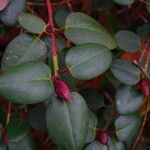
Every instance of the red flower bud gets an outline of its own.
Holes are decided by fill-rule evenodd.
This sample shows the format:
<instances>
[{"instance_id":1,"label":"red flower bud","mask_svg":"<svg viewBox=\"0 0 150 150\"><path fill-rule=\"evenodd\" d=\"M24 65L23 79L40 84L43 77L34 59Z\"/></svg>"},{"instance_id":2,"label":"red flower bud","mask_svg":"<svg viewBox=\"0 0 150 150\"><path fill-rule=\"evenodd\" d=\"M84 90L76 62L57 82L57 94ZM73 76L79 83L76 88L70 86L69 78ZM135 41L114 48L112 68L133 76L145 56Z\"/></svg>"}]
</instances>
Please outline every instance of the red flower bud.
<instances>
[{"instance_id":1,"label":"red flower bud","mask_svg":"<svg viewBox=\"0 0 150 150\"><path fill-rule=\"evenodd\" d=\"M108 142L109 136L107 132L105 131L101 131L100 129L97 133L98 140L103 144L107 144Z\"/></svg>"},{"instance_id":2,"label":"red flower bud","mask_svg":"<svg viewBox=\"0 0 150 150\"><path fill-rule=\"evenodd\" d=\"M53 79L52 80L54 84L55 90L55 91L59 97L69 102L73 101L72 100L72 97L69 90L68 86L61 80L57 77L55 76L51 78Z\"/></svg>"},{"instance_id":3,"label":"red flower bud","mask_svg":"<svg viewBox=\"0 0 150 150\"><path fill-rule=\"evenodd\" d=\"M142 79L139 83L139 88L142 92L145 97L148 97L150 93L150 85L148 80L144 79Z\"/></svg>"}]
</instances>

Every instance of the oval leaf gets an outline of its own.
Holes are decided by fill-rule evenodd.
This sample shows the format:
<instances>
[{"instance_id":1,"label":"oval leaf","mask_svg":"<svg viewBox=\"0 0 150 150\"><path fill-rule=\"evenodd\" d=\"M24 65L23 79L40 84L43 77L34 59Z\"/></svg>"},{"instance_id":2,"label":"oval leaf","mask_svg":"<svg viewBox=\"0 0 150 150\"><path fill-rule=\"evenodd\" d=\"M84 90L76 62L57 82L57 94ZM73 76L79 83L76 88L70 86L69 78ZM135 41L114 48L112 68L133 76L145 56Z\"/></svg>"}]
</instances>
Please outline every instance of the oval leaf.
<instances>
[{"instance_id":1,"label":"oval leaf","mask_svg":"<svg viewBox=\"0 0 150 150\"><path fill-rule=\"evenodd\" d=\"M69 15L66 20L65 36L76 44L93 43L97 43L101 44L105 46L109 49L113 49L117 47L116 42L115 40L106 29L97 22L94 19L87 15L82 13L77 12Z\"/></svg>"},{"instance_id":2,"label":"oval leaf","mask_svg":"<svg viewBox=\"0 0 150 150\"><path fill-rule=\"evenodd\" d=\"M103 73L108 69L110 65L112 60L112 56L110 51L108 49L101 45L97 44L82 44L84 45L79 45L72 48L67 52L65 60L66 60L66 63L72 75L76 78L83 80L88 80L98 76L99 75Z\"/></svg>"},{"instance_id":3,"label":"oval leaf","mask_svg":"<svg viewBox=\"0 0 150 150\"><path fill-rule=\"evenodd\" d=\"M39 34L43 33L46 27L46 25L44 21L40 18L32 14L26 13L25 12L21 13L18 17L18 20L21 26L28 31L32 33Z\"/></svg>"},{"instance_id":4,"label":"oval leaf","mask_svg":"<svg viewBox=\"0 0 150 150\"><path fill-rule=\"evenodd\" d=\"M24 11L26 4L26 0L11 0L9 4L4 10L0 12L0 20L5 24L11 26L17 23L17 18L18 14L19 14L23 11Z\"/></svg>"},{"instance_id":5,"label":"oval leaf","mask_svg":"<svg viewBox=\"0 0 150 150\"><path fill-rule=\"evenodd\" d=\"M86 150L107 150L107 147L106 146L102 144L97 141L94 141L94 142L88 145L85 149Z\"/></svg>"},{"instance_id":6,"label":"oval leaf","mask_svg":"<svg viewBox=\"0 0 150 150\"><path fill-rule=\"evenodd\" d=\"M134 65L132 63L128 61L122 60L116 59L118 60L114 60L111 65L111 69L110 67L112 73L113 73L114 76L122 82L126 84L133 85L137 84L140 80L140 69Z\"/></svg>"},{"instance_id":7,"label":"oval leaf","mask_svg":"<svg viewBox=\"0 0 150 150\"><path fill-rule=\"evenodd\" d=\"M115 36L117 41L118 46L123 50L129 52L133 52L131 53L138 51L139 47L140 49L141 42L140 37L134 33L130 31L124 30L120 30L122 31L117 32Z\"/></svg>"},{"instance_id":8,"label":"oval leaf","mask_svg":"<svg viewBox=\"0 0 150 150\"><path fill-rule=\"evenodd\" d=\"M1 12L4 8L5 10L5 7L9 4L10 0L0 0L0 10Z\"/></svg>"},{"instance_id":9,"label":"oval leaf","mask_svg":"<svg viewBox=\"0 0 150 150\"><path fill-rule=\"evenodd\" d=\"M116 133L119 140L123 141L127 142L125 141L129 141L131 142L136 135L139 129L141 122L141 118L139 114L133 114L131 115L120 115L115 122Z\"/></svg>"},{"instance_id":10,"label":"oval leaf","mask_svg":"<svg viewBox=\"0 0 150 150\"><path fill-rule=\"evenodd\" d=\"M121 5L128 5L132 4L135 0L112 0Z\"/></svg>"},{"instance_id":11,"label":"oval leaf","mask_svg":"<svg viewBox=\"0 0 150 150\"><path fill-rule=\"evenodd\" d=\"M46 57L47 49L45 44L40 40L32 36L26 34L22 34L14 38L7 46L5 52L3 56L1 66L2 70L5 70L15 66L22 63L30 61L45 61Z\"/></svg>"},{"instance_id":12,"label":"oval leaf","mask_svg":"<svg viewBox=\"0 0 150 150\"><path fill-rule=\"evenodd\" d=\"M10 142L18 142L24 138L27 134L29 130L29 126L27 122L26 121L19 118L12 118L9 123L7 129L8 137Z\"/></svg>"},{"instance_id":13,"label":"oval leaf","mask_svg":"<svg viewBox=\"0 0 150 150\"><path fill-rule=\"evenodd\" d=\"M15 67L14 68L7 71L0 76L0 96L2 96L11 101L15 103L24 104L30 104L40 102L48 98L53 92L53 87L52 83L50 79L51 75L51 71L49 67L46 64L38 62L27 62L29 63L24 63Z\"/></svg>"},{"instance_id":14,"label":"oval leaf","mask_svg":"<svg viewBox=\"0 0 150 150\"><path fill-rule=\"evenodd\" d=\"M114 139L109 138L108 145L108 150L125 150L125 147L123 142L119 141L118 141Z\"/></svg>"},{"instance_id":15,"label":"oval leaf","mask_svg":"<svg viewBox=\"0 0 150 150\"><path fill-rule=\"evenodd\" d=\"M88 120L89 118L88 113L88 109L86 104L83 98L78 94L74 92L70 93L72 94L73 99L71 103L68 103L58 99L57 97L53 97L51 100L53 101L47 107L46 117L47 125L50 137L57 146L64 150L80 150L83 148L87 134L88 128Z\"/></svg>"},{"instance_id":16,"label":"oval leaf","mask_svg":"<svg viewBox=\"0 0 150 150\"><path fill-rule=\"evenodd\" d=\"M117 90L116 99L116 105L117 109L120 114L128 114L134 112L138 110L142 104L143 100L143 96L141 92L133 87L128 85L123 85Z\"/></svg>"}]
</instances>

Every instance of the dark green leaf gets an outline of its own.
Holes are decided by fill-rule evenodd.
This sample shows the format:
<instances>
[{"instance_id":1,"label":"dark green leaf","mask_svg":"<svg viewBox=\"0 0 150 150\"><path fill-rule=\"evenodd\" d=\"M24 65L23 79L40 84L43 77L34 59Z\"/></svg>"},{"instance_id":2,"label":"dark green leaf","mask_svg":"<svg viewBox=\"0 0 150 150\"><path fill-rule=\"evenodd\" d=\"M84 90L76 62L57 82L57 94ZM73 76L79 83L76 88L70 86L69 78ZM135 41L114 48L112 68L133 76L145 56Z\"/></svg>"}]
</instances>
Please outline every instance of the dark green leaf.
<instances>
[{"instance_id":1,"label":"dark green leaf","mask_svg":"<svg viewBox=\"0 0 150 150\"><path fill-rule=\"evenodd\" d=\"M94 141L94 142L88 145L85 149L86 150L107 150L107 146L106 146L102 144L97 141Z\"/></svg>"},{"instance_id":2,"label":"dark green leaf","mask_svg":"<svg viewBox=\"0 0 150 150\"><path fill-rule=\"evenodd\" d=\"M125 147L123 142L119 141L118 141L114 139L109 138L108 145L108 150L125 150Z\"/></svg>"},{"instance_id":3,"label":"dark green leaf","mask_svg":"<svg viewBox=\"0 0 150 150\"><path fill-rule=\"evenodd\" d=\"M91 143L93 140L94 142L94 140L96 136L96 132L97 122L97 118L95 114L91 111L89 113L89 126L88 133L86 139L86 143Z\"/></svg>"},{"instance_id":4,"label":"dark green leaf","mask_svg":"<svg viewBox=\"0 0 150 150\"><path fill-rule=\"evenodd\" d=\"M147 8L147 10L150 14L150 0L146 0Z\"/></svg>"},{"instance_id":5,"label":"dark green leaf","mask_svg":"<svg viewBox=\"0 0 150 150\"><path fill-rule=\"evenodd\" d=\"M97 111L102 107L104 106L104 99L102 95L98 92L94 90L89 89L85 89L80 92L80 93L84 98L85 99L88 106L92 111Z\"/></svg>"},{"instance_id":6,"label":"dark green leaf","mask_svg":"<svg viewBox=\"0 0 150 150\"><path fill-rule=\"evenodd\" d=\"M69 14L69 10L65 7L60 7L56 9L54 15L55 21L57 25L61 27L65 25L65 20L66 18Z\"/></svg>"},{"instance_id":7,"label":"dark green leaf","mask_svg":"<svg viewBox=\"0 0 150 150\"><path fill-rule=\"evenodd\" d=\"M109 49L113 49L117 47L116 42L115 40L106 29L97 22L94 19L87 15L82 13L77 12L69 15L66 20L66 24L65 33L66 37L72 41L76 44L92 43L96 43L101 44L105 46Z\"/></svg>"},{"instance_id":8,"label":"dark green leaf","mask_svg":"<svg viewBox=\"0 0 150 150\"><path fill-rule=\"evenodd\" d=\"M88 110L87 106L83 98L78 94L74 92L71 93L73 99L71 103L64 102L66 101L61 100L56 97L51 98L51 99L50 103L52 104L47 105L47 109L46 116L47 125L50 137L57 146L61 148L59 149L66 150L81 150L83 147L84 146L88 130L88 121L89 117Z\"/></svg>"},{"instance_id":9,"label":"dark green leaf","mask_svg":"<svg viewBox=\"0 0 150 150\"><path fill-rule=\"evenodd\" d=\"M99 75L105 72L110 66L112 60L112 56L110 51L108 49L101 45L97 44L82 44L84 45L79 45L74 47L69 50L66 56L66 63L73 77L83 80L88 80L98 76Z\"/></svg>"},{"instance_id":10,"label":"dark green leaf","mask_svg":"<svg viewBox=\"0 0 150 150\"><path fill-rule=\"evenodd\" d=\"M122 82L126 84L133 85L137 84L140 80L140 69L131 63L131 62L119 59L115 60L114 60L111 65L111 69L110 67L112 73L113 73L114 76Z\"/></svg>"},{"instance_id":11,"label":"dark green leaf","mask_svg":"<svg viewBox=\"0 0 150 150\"><path fill-rule=\"evenodd\" d=\"M7 129L8 137L10 142L18 142L24 138L27 134L29 130L29 126L28 124L25 120L18 118L12 118L9 123Z\"/></svg>"},{"instance_id":12,"label":"dark green leaf","mask_svg":"<svg viewBox=\"0 0 150 150\"><path fill-rule=\"evenodd\" d=\"M117 4L124 5L128 5L132 4L135 0L114 0Z\"/></svg>"},{"instance_id":13,"label":"dark green leaf","mask_svg":"<svg viewBox=\"0 0 150 150\"><path fill-rule=\"evenodd\" d=\"M5 24L11 26L17 23L17 18L18 14L19 14L23 11L24 11L26 4L26 0L11 0L9 4L4 10L0 12L0 20Z\"/></svg>"},{"instance_id":14,"label":"dark green leaf","mask_svg":"<svg viewBox=\"0 0 150 150\"><path fill-rule=\"evenodd\" d=\"M12 40L7 46L2 60L1 67L4 70L8 69L22 63L30 61L45 61L47 51L46 46L42 41L32 36L26 34L23 34L19 35Z\"/></svg>"},{"instance_id":15,"label":"dark green leaf","mask_svg":"<svg viewBox=\"0 0 150 150\"><path fill-rule=\"evenodd\" d=\"M140 49L141 42L140 37L134 33L130 31L125 30L121 30L117 32L115 36L117 41L118 46L123 50L129 52L133 52L131 53L138 51L139 47Z\"/></svg>"},{"instance_id":16,"label":"dark green leaf","mask_svg":"<svg viewBox=\"0 0 150 150\"><path fill-rule=\"evenodd\" d=\"M41 131L45 131L43 132L47 131L47 128L45 116L45 109L44 105L41 104L41 105L36 106L29 111L28 119L31 126L35 129Z\"/></svg>"},{"instance_id":17,"label":"dark green leaf","mask_svg":"<svg viewBox=\"0 0 150 150\"><path fill-rule=\"evenodd\" d=\"M37 150L38 148L36 143L31 137L27 135L26 137L25 137L20 141L16 143L17 142L11 143L9 143L8 146L9 150Z\"/></svg>"},{"instance_id":18,"label":"dark green leaf","mask_svg":"<svg viewBox=\"0 0 150 150\"><path fill-rule=\"evenodd\" d=\"M19 14L18 19L19 22L22 27L28 31L32 33L39 34L43 33L46 28L46 23L40 18L32 14L27 13L23 12L24 13Z\"/></svg>"},{"instance_id":19,"label":"dark green leaf","mask_svg":"<svg viewBox=\"0 0 150 150\"><path fill-rule=\"evenodd\" d=\"M122 85L118 90L116 96L116 105L117 109L120 114L127 114L137 111L142 104L144 96L143 98L143 96L141 92L133 87L133 86L126 85Z\"/></svg>"},{"instance_id":20,"label":"dark green leaf","mask_svg":"<svg viewBox=\"0 0 150 150\"><path fill-rule=\"evenodd\" d=\"M115 122L116 133L119 140L127 142L127 141L134 142L132 141L137 134L141 123L141 118L139 114L134 114L130 115L120 115Z\"/></svg>"},{"instance_id":21,"label":"dark green leaf","mask_svg":"<svg viewBox=\"0 0 150 150\"><path fill-rule=\"evenodd\" d=\"M53 92L53 87L52 83L50 79L51 75L51 71L49 67L46 64L38 62L28 62L19 65L7 71L0 76L0 96L2 96L11 101L15 103L24 104L30 104L40 102L48 98Z\"/></svg>"}]
</instances>

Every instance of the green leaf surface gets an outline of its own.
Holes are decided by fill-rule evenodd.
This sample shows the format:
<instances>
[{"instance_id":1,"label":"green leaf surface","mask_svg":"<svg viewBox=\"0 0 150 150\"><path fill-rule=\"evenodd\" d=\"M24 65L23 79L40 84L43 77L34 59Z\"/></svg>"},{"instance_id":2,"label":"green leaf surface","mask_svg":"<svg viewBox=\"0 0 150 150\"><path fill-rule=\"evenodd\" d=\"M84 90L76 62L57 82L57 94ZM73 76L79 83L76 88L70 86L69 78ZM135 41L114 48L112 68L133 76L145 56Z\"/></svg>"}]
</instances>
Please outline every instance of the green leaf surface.
<instances>
[{"instance_id":1,"label":"green leaf surface","mask_svg":"<svg viewBox=\"0 0 150 150\"><path fill-rule=\"evenodd\" d=\"M36 143L31 137L27 135L27 136L22 139L22 140L18 142L10 143L8 145L9 150L37 150L38 148Z\"/></svg>"},{"instance_id":2,"label":"green leaf surface","mask_svg":"<svg viewBox=\"0 0 150 150\"><path fill-rule=\"evenodd\" d=\"M117 109L120 114L128 114L134 112L138 110L142 104L144 98L142 93L138 90L136 89L132 86L127 85L123 85L117 90L116 97L116 105Z\"/></svg>"},{"instance_id":3,"label":"green leaf surface","mask_svg":"<svg viewBox=\"0 0 150 150\"><path fill-rule=\"evenodd\" d=\"M46 115L45 108L43 104L40 104L34 107L29 111L28 118L29 124L35 129L39 131L47 132L45 131L47 131L46 118L45 119Z\"/></svg>"},{"instance_id":4,"label":"green leaf surface","mask_svg":"<svg viewBox=\"0 0 150 150\"><path fill-rule=\"evenodd\" d=\"M125 147L123 142L119 141L118 141L114 139L109 138L108 145L108 150L125 150Z\"/></svg>"},{"instance_id":5,"label":"green leaf surface","mask_svg":"<svg viewBox=\"0 0 150 150\"><path fill-rule=\"evenodd\" d=\"M150 0L146 0L147 11L150 13Z\"/></svg>"},{"instance_id":6,"label":"green leaf surface","mask_svg":"<svg viewBox=\"0 0 150 150\"><path fill-rule=\"evenodd\" d=\"M134 113L136 114L128 115L121 115L117 118L115 122L116 134L119 140L127 142L128 141L133 142L133 140L137 134L140 126L141 124L141 120L142 120L140 116L141 115Z\"/></svg>"},{"instance_id":7,"label":"green leaf surface","mask_svg":"<svg viewBox=\"0 0 150 150\"><path fill-rule=\"evenodd\" d=\"M114 0L114 2L118 3L116 4L125 5L129 5L133 3L134 3L135 0Z\"/></svg>"},{"instance_id":8,"label":"green leaf surface","mask_svg":"<svg viewBox=\"0 0 150 150\"><path fill-rule=\"evenodd\" d=\"M53 87L52 83L50 79L51 75L51 71L49 67L46 64L38 62L28 62L19 65L3 73L0 77L0 96L2 96L11 101L15 103L24 104L30 104L40 102L48 98L53 92Z\"/></svg>"},{"instance_id":9,"label":"green leaf surface","mask_svg":"<svg viewBox=\"0 0 150 150\"><path fill-rule=\"evenodd\" d=\"M27 134L29 130L29 126L28 124L25 120L18 118L12 118L9 123L7 129L8 137L10 142L18 142L24 138Z\"/></svg>"},{"instance_id":10,"label":"green leaf surface","mask_svg":"<svg viewBox=\"0 0 150 150\"><path fill-rule=\"evenodd\" d=\"M18 14L19 14L23 11L24 11L26 4L26 0L11 0L7 7L2 11L0 13L0 20L5 24L9 26L15 25L17 22L17 18Z\"/></svg>"},{"instance_id":11,"label":"green leaf surface","mask_svg":"<svg viewBox=\"0 0 150 150\"><path fill-rule=\"evenodd\" d=\"M112 56L110 51L106 48L103 46L99 44L89 43L90 44L84 44L76 46L72 48L67 52L65 60L66 60L66 63L73 77L83 80L88 80L98 76L106 71L110 66L112 60Z\"/></svg>"},{"instance_id":12,"label":"green leaf surface","mask_svg":"<svg viewBox=\"0 0 150 150\"><path fill-rule=\"evenodd\" d=\"M7 46L4 54L2 60L1 66L2 70L6 70L19 64L30 61L45 61L46 57L47 49L45 43L35 37L23 33L14 38Z\"/></svg>"},{"instance_id":13,"label":"green leaf surface","mask_svg":"<svg viewBox=\"0 0 150 150\"><path fill-rule=\"evenodd\" d=\"M126 84L133 85L137 84L140 80L140 69L134 65L130 62L125 60L117 59L113 61L111 65L111 71L116 78L122 82Z\"/></svg>"},{"instance_id":14,"label":"green leaf surface","mask_svg":"<svg viewBox=\"0 0 150 150\"><path fill-rule=\"evenodd\" d=\"M97 118L95 114L91 111L89 113L89 126L87 135L86 139L86 143L90 143L93 142L96 136L96 132L97 122Z\"/></svg>"},{"instance_id":15,"label":"green leaf surface","mask_svg":"<svg viewBox=\"0 0 150 150\"><path fill-rule=\"evenodd\" d=\"M21 26L28 31L32 33L39 34L43 33L46 27L46 23L40 18L32 14L23 12L22 13L18 15L18 20Z\"/></svg>"},{"instance_id":16,"label":"green leaf surface","mask_svg":"<svg viewBox=\"0 0 150 150\"><path fill-rule=\"evenodd\" d=\"M141 42L140 37L134 33L130 31L126 30L121 30L117 32L115 36L115 37L117 41L117 43L120 48L125 51L134 53L134 52L138 51L139 47L140 49Z\"/></svg>"},{"instance_id":17,"label":"green leaf surface","mask_svg":"<svg viewBox=\"0 0 150 150\"><path fill-rule=\"evenodd\" d=\"M54 13L54 17L56 24L60 27L61 27L65 25L65 20L66 18L69 14L69 10L65 7L60 7L56 9Z\"/></svg>"},{"instance_id":18,"label":"green leaf surface","mask_svg":"<svg viewBox=\"0 0 150 150\"><path fill-rule=\"evenodd\" d=\"M66 20L65 36L69 39L74 43L77 44L92 43L96 43L101 44L105 46L109 49L113 49L117 47L116 42L115 40L106 29L97 22L94 19L87 15L82 13L77 12L69 15Z\"/></svg>"},{"instance_id":19,"label":"green leaf surface","mask_svg":"<svg viewBox=\"0 0 150 150\"><path fill-rule=\"evenodd\" d=\"M71 94L73 98L72 102L70 103L68 103L59 99L56 97L51 98L51 104L47 105L47 109L46 116L47 125L50 137L53 141L60 149L65 150L81 150L83 147L84 146L88 130L88 126L89 114L88 108L84 100L78 93L72 92Z\"/></svg>"},{"instance_id":20,"label":"green leaf surface","mask_svg":"<svg viewBox=\"0 0 150 150\"><path fill-rule=\"evenodd\" d=\"M86 147L85 150L109 150L106 148L108 147L102 144L97 141L95 141L93 142Z\"/></svg>"},{"instance_id":21,"label":"green leaf surface","mask_svg":"<svg viewBox=\"0 0 150 150\"><path fill-rule=\"evenodd\" d=\"M102 95L98 92L94 90L90 89L83 89L85 90L81 90L80 93L86 101L87 104L89 108L93 111L97 111L102 107L104 106L104 99Z\"/></svg>"}]
</instances>

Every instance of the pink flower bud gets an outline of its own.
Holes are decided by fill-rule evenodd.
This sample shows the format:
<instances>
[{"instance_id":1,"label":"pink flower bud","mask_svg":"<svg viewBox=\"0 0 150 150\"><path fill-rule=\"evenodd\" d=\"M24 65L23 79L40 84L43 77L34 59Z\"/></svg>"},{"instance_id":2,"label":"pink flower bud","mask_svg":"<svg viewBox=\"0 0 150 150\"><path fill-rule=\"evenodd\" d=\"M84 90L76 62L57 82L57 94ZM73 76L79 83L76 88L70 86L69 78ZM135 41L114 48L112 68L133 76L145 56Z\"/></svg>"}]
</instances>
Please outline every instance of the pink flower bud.
<instances>
[{"instance_id":1,"label":"pink flower bud","mask_svg":"<svg viewBox=\"0 0 150 150\"><path fill-rule=\"evenodd\" d=\"M54 84L55 90L55 91L59 97L69 102L73 101L72 100L72 97L69 90L68 86L61 80L57 77L55 76L53 77L52 78Z\"/></svg>"},{"instance_id":2,"label":"pink flower bud","mask_svg":"<svg viewBox=\"0 0 150 150\"><path fill-rule=\"evenodd\" d=\"M139 83L139 88L142 92L145 97L148 97L150 93L150 85L148 80L144 79L142 79Z\"/></svg>"},{"instance_id":3,"label":"pink flower bud","mask_svg":"<svg viewBox=\"0 0 150 150\"><path fill-rule=\"evenodd\" d=\"M109 135L108 134L106 131L101 131L100 129L97 133L98 140L103 144L107 144L108 142Z\"/></svg>"}]
</instances>

